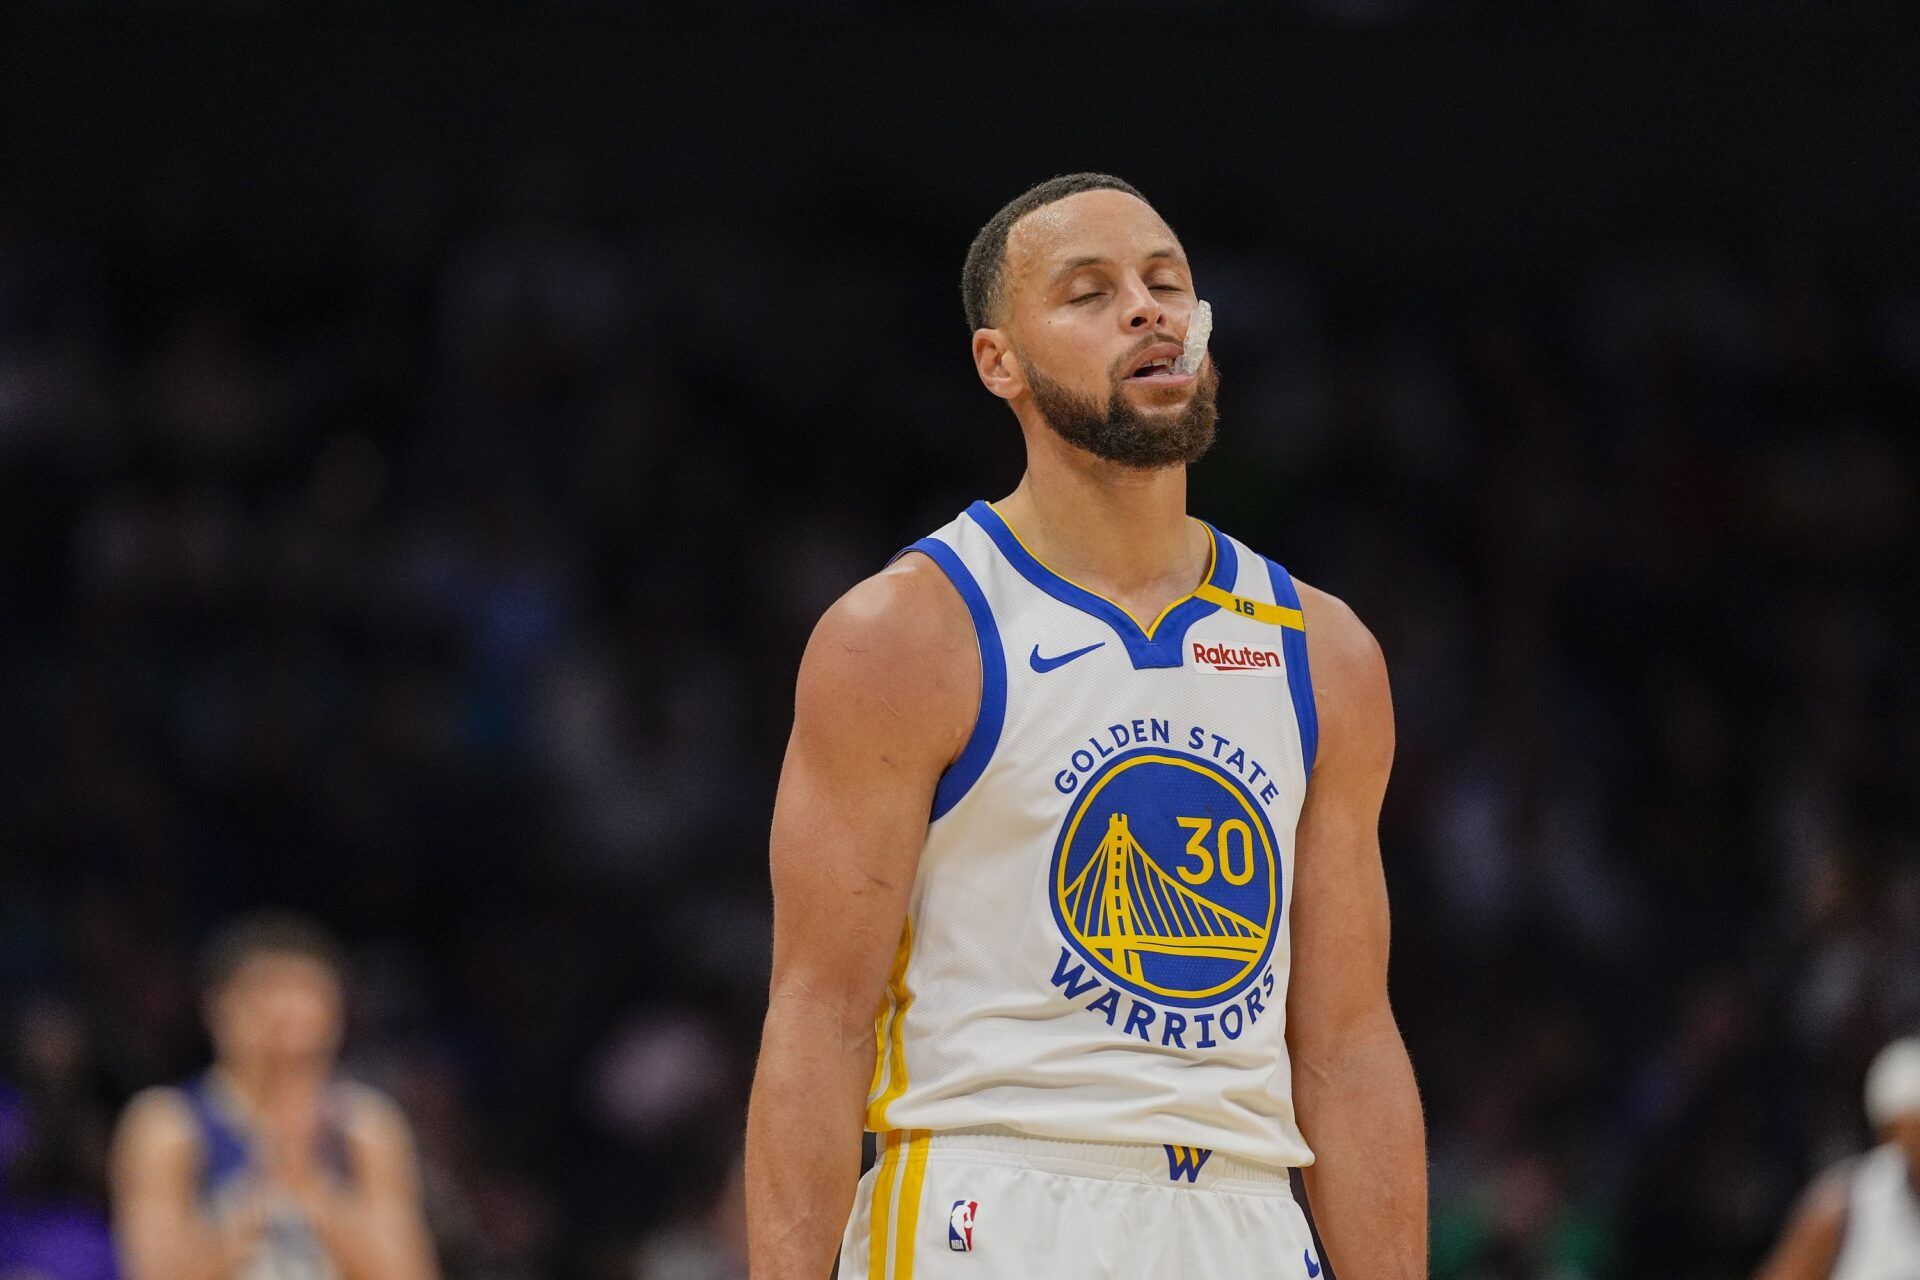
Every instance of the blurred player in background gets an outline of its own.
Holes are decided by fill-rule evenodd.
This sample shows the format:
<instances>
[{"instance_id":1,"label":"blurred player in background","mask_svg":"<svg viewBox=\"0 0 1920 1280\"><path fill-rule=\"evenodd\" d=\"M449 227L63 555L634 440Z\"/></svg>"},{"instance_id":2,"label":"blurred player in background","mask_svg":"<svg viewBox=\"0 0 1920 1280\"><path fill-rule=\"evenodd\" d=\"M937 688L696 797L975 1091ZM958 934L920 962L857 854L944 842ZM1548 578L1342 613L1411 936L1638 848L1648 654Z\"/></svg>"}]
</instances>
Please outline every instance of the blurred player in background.
<instances>
[{"instance_id":1,"label":"blurred player in background","mask_svg":"<svg viewBox=\"0 0 1920 1280\"><path fill-rule=\"evenodd\" d=\"M1759 1280L1920 1280L1920 1036L1896 1041L1880 1053L1868 1072L1865 1089L1867 1114L1882 1144L1858 1159L1847 1161L1818 1179L1808 1191L1773 1254L1760 1273Z\"/></svg>"},{"instance_id":2,"label":"blurred player in background","mask_svg":"<svg viewBox=\"0 0 1920 1280\"><path fill-rule=\"evenodd\" d=\"M112 1159L112 1197L118 1246L128 1280L431 1280L437 1272L423 1218L412 1141L395 1104L372 1090L337 1078L334 1067L344 1024L342 969L334 944L319 927L295 916L259 915L234 922L215 937L203 958L204 1010L216 1057L206 1074L178 1088L154 1088L133 1099L120 1123Z\"/></svg>"}]
</instances>

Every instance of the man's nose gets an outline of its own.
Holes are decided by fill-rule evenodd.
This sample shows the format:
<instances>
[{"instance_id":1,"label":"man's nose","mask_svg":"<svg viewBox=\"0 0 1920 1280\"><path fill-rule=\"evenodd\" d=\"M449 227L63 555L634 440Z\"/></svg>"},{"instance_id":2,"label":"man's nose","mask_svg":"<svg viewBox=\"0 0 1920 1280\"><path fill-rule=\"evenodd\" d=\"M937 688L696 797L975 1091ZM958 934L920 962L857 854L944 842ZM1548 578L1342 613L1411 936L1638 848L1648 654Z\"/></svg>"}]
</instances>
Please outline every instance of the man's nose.
<instances>
[{"instance_id":1,"label":"man's nose","mask_svg":"<svg viewBox=\"0 0 1920 1280\"><path fill-rule=\"evenodd\" d=\"M1150 329L1159 325L1165 314L1159 300L1152 290L1146 286L1143 280L1136 277L1126 285L1127 294L1126 323L1130 330Z\"/></svg>"}]
</instances>

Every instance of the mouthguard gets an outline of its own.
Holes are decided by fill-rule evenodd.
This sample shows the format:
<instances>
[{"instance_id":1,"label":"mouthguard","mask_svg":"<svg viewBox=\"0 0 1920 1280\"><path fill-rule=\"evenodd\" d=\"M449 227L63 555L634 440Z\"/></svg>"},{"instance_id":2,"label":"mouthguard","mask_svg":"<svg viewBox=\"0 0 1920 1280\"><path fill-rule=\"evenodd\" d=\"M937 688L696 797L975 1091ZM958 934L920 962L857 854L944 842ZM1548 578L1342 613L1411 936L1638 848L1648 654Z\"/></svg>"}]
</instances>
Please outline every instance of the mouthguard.
<instances>
[{"instance_id":1,"label":"mouthguard","mask_svg":"<svg viewBox=\"0 0 1920 1280\"><path fill-rule=\"evenodd\" d=\"M1183 374L1196 373L1205 357L1212 327L1212 309L1208 302L1201 300L1197 304L1191 317L1183 352L1177 364L1178 371Z\"/></svg>"}]
</instances>

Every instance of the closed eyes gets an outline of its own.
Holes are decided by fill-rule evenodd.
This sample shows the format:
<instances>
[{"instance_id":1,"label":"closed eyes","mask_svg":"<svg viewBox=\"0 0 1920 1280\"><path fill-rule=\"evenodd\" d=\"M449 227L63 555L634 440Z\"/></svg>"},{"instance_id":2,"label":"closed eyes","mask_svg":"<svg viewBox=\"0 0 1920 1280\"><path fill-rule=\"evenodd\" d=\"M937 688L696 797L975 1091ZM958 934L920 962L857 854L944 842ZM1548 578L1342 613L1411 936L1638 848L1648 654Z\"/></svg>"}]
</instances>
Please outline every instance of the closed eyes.
<instances>
[{"instance_id":1,"label":"closed eyes","mask_svg":"<svg viewBox=\"0 0 1920 1280\"><path fill-rule=\"evenodd\" d=\"M1104 291L1098 291L1076 296L1069 299L1070 305L1080 305L1105 296ZM1153 292L1184 292L1183 287L1175 284L1158 284L1149 287Z\"/></svg>"}]
</instances>

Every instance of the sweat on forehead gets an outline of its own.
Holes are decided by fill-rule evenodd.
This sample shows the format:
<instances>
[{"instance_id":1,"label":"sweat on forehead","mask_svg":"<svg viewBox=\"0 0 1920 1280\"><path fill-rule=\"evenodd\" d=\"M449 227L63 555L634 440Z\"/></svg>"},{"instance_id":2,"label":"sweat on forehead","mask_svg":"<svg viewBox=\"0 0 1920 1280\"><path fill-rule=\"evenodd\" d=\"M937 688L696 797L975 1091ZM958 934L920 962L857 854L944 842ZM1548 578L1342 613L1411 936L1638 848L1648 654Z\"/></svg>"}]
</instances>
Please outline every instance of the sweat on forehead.
<instances>
[{"instance_id":1,"label":"sweat on forehead","mask_svg":"<svg viewBox=\"0 0 1920 1280\"><path fill-rule=\"evenodd\" d=\"M962 302L970 331L998 324L1006 297L1009 277L1009 238L1016 225L1023 226L1033 214L1052 214L1045 225L1067 228L1083 220L1104 201L1110 214L1115 204L1128 208L1135 219L1146 218L1171 241L1172 233L1147 204L1140 192L1120 178L1100 173L1079 173L1059 176L1032 187L1003 206L977 233L969 248L962 274Z\"/></svg>"},{"instance_id":2,"label":"sweat on forehead","mask_svg":"<svg viewBox=\"0 0 1920 1280\"><path fill-rule=\"evenodd\" d=\"M1178 245L1171 232L1151 207L1132 197L1113 192L1095 192L1073 197L1029 214L1011 229L1006 255L1004 287L1048 283L1081 266L1124 262L1154 257L1179 257Z\"/></svg>"}]
</instances>

